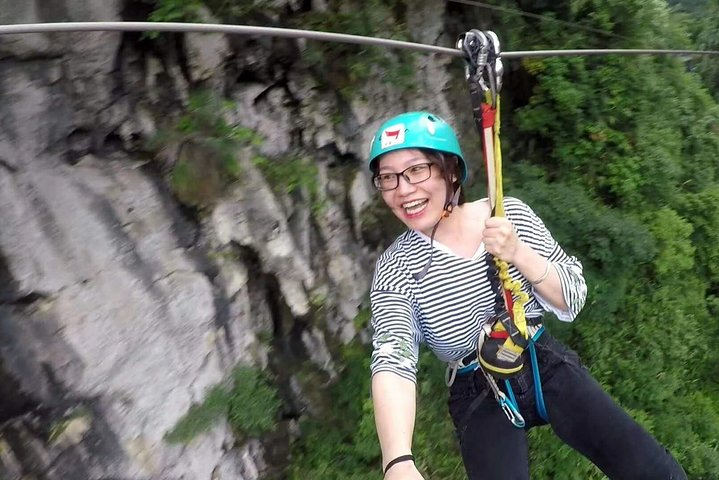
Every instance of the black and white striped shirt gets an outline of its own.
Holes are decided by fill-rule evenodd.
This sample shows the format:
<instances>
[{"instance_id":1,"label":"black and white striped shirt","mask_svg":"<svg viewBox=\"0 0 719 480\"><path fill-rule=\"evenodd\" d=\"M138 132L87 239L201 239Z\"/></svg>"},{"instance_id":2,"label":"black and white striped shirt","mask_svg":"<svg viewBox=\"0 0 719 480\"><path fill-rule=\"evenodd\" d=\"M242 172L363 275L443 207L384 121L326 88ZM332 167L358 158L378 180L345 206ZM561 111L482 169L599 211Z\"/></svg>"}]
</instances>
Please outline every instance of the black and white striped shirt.
<instances>
[{"instance_id":1,"label":"black and white striped shirt","mask_svg":"<svg viewBox=\"0 0 719 480\"><path fill-rule=\"evenodd\" d=\"M440 360L448 362L462 359L474 350L481 326L493 315L496 292L492 290L487 274L486 252L482 244L472 259L461 258L435 240L431 266L423 279L416 281L413 276L425 266L430 254L430 242L428 236L410 229L398 237L380 257L377 262L370 294L372 315L373 335L372 374L382 371L390 371L412 381L416 381L417 361L420 342L425 342ZM513 279L521 281L522 289L529 294L529 301L525 306L526 318L540 317L544 310L554 312L561 321L572 321L584 305L587 291L580 262L574 257L567 255L553 237L540 218L523 201L506 196L504 203L506 216L514 226L520 239L554 264L559 276L567 311L558 310L534 291L530 283L511 264L509 270Z\"/></svg>"}]
</instances>

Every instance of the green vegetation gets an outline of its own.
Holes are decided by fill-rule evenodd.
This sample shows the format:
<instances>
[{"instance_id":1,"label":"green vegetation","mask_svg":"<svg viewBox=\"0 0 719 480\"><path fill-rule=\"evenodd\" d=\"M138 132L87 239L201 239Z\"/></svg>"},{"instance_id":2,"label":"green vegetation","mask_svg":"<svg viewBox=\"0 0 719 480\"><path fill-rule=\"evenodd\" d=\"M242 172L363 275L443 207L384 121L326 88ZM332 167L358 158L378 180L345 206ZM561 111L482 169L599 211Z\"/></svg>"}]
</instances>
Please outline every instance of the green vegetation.
<instances>
[{"instance_id":1,"label":"green vegetation","mask_svg":"<svg viewBox=\"0 0 719 480\"><path fill-rule=\"evenodd\" d=\"M289 478L298 480L310 478L320 478L330 480L351 478L357 480L377 478L376 472L379 461L379 448L371 415L371 402L368 396L369 388L369 378L367 374L369 366L369 353L365 347L357 344L346 346L342 355L344 367L340 380L325 392L325 396L332 399L332 409L316 418L306 417L300 425L303 433L301 442L297 444L293 454L295 458L290 468Z\"/></svg>"},{"instance_id":2,"label":"green vegetation","mask_svg":"<svg viewBox=\"0 0 719 480\"><path fill-rule=\"evenodd\" d=\"M719 246L719 108L705 85L717 91L706 71L668 57L580 57L525 60L507 71L503 99L503 144L506 155L506 194L524 199L540 214L566 249L583 261L590 289L587 305L573 325L549 319L549 330L579 352L594 375L620 404L672 451L687 471L689 478L719 479L719 354L713 346L719 336ZM694 48L684 22L660 2L576 0L559 4L501 2L501 6L535 12L610 32L615 36L605 36L510 13L456 8L463 25L492 25L508 50L526 50L550 48ZM325 418L306 421L291 468L294 478L378 478L380 461L373 429L367 370L369 348L357 348L345 357L346 373L325 395L349 394ZM413 450L426 477L456 480L465 478L446 412L446 389L443 385L443 367L429 352L422 352L419 382L419 403ZM604 476L593 465L559 441L548 428L533 430L530 436L532 479L600 479ZM361 222L366 233L388 230L372 228L387 220L369 213ZM387 245L388 237L363 236L371 246ZM462 137L472 142L476 134L469 124ZM717 22L709 23L702 32L715 31ZM717 35L695 36L711 43Z\"/></svg>"},{"instance_id":3,"label":"green vegetation","mask_svg":"<svg viewBox=\"0 0 719 480\"><path fill-rule=\"evenodd\" d=\"M325 203L320 194L318 182L318 169L314 160L306 157L294 157L268 158L261 156L255 156L252 161L254 165L258 167L274 190L276 194L284 194L292 195L296 193L305 194L309 200L312 212L320 214L325 207Z\"/></svg>"},{"instance_id":4,"label":"green vegetation","mask_svg":"<svg viewBox=\"0 0 719 480\"><path fill-rule=\"evenodd\" d=\"M259 436L273 429L280 404L277 392L270 384L262 372L248 366L239 366L233 372L230 388L222 385L213 387L208 393L203 403L192 406L186 415L164 436L169 443L187 443L200 434L210 429L222 418L226 418L238 437Z\"/></svg>"},{"instance_id":5,"label":"green vegetation","mask_svg":"<svg viewBox=\"0 0 719 480\"><path fill-rule=\"evenodd\" d=\"M238 23L251 24L257 23L254 19L266 19L272 16L280 14L283 9L280 3L269 0L205 0L206 4L213 14L225 22L236 24ZM266 25L265 21L260 23Z\"/></svg>"},{"instance_id":6,"label":"green vegetation","mask_svg":"<svg viewBox=\"0 0 719 480\"><path fill-rule=\"evenodd\" d=\"M149 20L153 22L197 22L201 21L200 13L203 3L201 0L156 0L154 9L150 15Z\"/></svg>"},{"instance_id":7,"label":"green vegetation","mask_svg":"<svg viewBox=\"0 0 719 480\"><path fill-rule=\"evenodd\" d=\"M685 0L683 1L671 1L672 5L676 2L675 9L686 13L685 20L686 27L691 34L697 49L719 51L719 24L716 20L719 16L719 0ZM715 56L703 56L692 59L692 66L702 77L705 83L716 99L719 101L719 59Z\"/></svg>"},{"instance_id":8,"label":"green vegetation","mask_svg":"<svg viewBox=\"0 0 719 480\"><path fill-rule=\"evenodd\" d=\"M151 142L151 148L158 150L172 146L178 148L177 160L170 173L170 184L179 201L192 207L205 207L211 205L227 186L239 178L240 170L237 154L242 147L259 145L262 140L258 135L248 128L228 124L223 115L229 104L211 92L202 90L194 93L190 97L186 112L182 115L168 128L161 130Z\"/></svg>"},{"instance_id":9,"label":"green vegetation","mask_svg":"<svg viewBox=\"0 0 719 480\"><path fill-rule=\"evenodd\" d=\"M248 436L256 436L272 429L275 424L276 416L280 403L276 390L267 382L262 373L247 367L241 367L234 370L234 386L229 395L228 410L228 418L235 431Z\"/></svg>"},{"instance_id":10,"label":"green vegetation","mask_svg":"<svg viewBox=\"0 0 719 480\"><path fill-rule=\"evenodd\" d=\"M574 325L551 324L550 330L578 350L595 376L626 409L676 455L691 478L715 478L719 468L719 402L716 393L717 380L708 373L718 356L710 347L717 334L712 303L719 286L716 269L717 191L719 176L719 110L698 77L676 59L657 57L582 57L524 62L534 86L527 99L510 91L512 114L516 127L512 130L507 191L534 206L566 249L582 259L590 288L587 306ZM661 3L627 2L572 2L576 16L591 11L594 17L567 17L603 20L587 25L610 30L629 38L610 40L614 45L599 45L596 37L523 21L520 30L524 32L515 49L545 48L549 45L579 48L598 46L673 48L690 47L680 24ZM604 478L591 464L557 441L549 431L538 430L531 435L533 478ZM640 22L648 16L657 21Z\"/></svg>"},{"instance_id":11,"label":"green vegetation","mask_svg":"<svg viewBox=\"0 0 719 480\"><path fill-rule=\"evenodd\" d=\"M366 329L370 324L371 318L371 312L369 308L362 308L358 313L353 320L354 327L358 330Z\"/></svg>"},{"instance_id":12,"label":"green vegetation","mask_svg":"<svg viewBox=\"0 0 719 480\"><path fill-rule=\"evenodd\" d=\"M346 101L359 95L358 85L362 85L371 78L381 78L387 83L395 85L400 90L412 89L415 84L413 60L414 56L406 51L396 51L370 46L363 46L326 42L309 42L303 53L304 62L327 89L338 91ZM297 28L364 36L381 36L398 40L410 41L409 35L403 15L406 6L403 0L384 1L380 0L370 0L359 3L353 7L345 2L330 0L327 9L320 11L311 11L300 16L297 21Z\"/></svg>"},{"instance_id":13,"label":"green vegetation","mask_svg":"<svg viewBox=\"0 0 719 480\"><path fill-rule=\"evenodd\" d=\"M145 0L152 4L154 8L150 14L148 20L152 22L179 22L198 23L202 22L201 10L204 3L200 0ZM151 31L143 34L146 38L153 39L157 39L161 33L157 31Z\"/></svg>"},{"instance_id":14,"label":"green vegetation","mask_svg":"<svg viewBox=\"0 0 719 480\"><path fill-rule=\"evenodd\" d=\"M210 429L222 418L226 418L228 410L229 395L224 387L219 386L211 388L202 404L191 406L187 414L165 435L165 439L171 443L188 443L193 439L202 433Z\"/></svg>"},{"instance_id":15,"label":"green vegetation","mask_svg":"<svg viewBox=\"0 0 719 480\"><path fill-rule=\"evenodd\" d=\"M149 17L149 21L160 22L203 22L202 9L206 8L208 12L225 23L234 24L244 23L251 24L254 18L267 18L271 15L277 15L283 11L281 5L271 0L143 0L153 5L153 10Z\"/></svg>"},{"instance_id":16,"label":"green vegetation","mask_svg":"<svg viewBox=\"0 0 719 480\"><path fill-rule=\"evenodd\" d=\"M371 400L369 396L370 380L368 373L371 348L358 344L345 346L341 355L345 366L339 381L325 392L325 396L332 399L332 410L317 418L307 417L301 424L303 435L294 450L296 457L292 464L290 478L298 480L306 478L370 480L378 478L381 467L380 450L374 427ZM419 402L414 451L420 465L429 478L458 478L464 472L454 440L453 428L446 413L446 387L443 382L434 380L444 378L444 365L437 361L429 351L424 350L421 355L421 369L418 387L420 398Z\"/></svg>"},{"instance_id":17,"label":"green vegetation","mask_svg":"<svg viewBox=\"0 0 719 480\"><path fill-rule=\"evenodd\" d=\"M314 160L305 156L291 156L270 158L256 154L253 148L262 145L263 139L251 129L237 125L230 125L223 116L226 110L231 106L231 102L222 99L210 91L200 90L191 95L185 112L167 128L161 130L151 142L150 149L157 150L172 147L178 148L177 159L169 174L169 183L178 200L186 205L201 208L211 206L230 184L241 178L241 172L238 154L251 155L253 164L260 169L276 194L298 195L309 200L312 212L318 214L324 209L325 203L317 183L318 169Z\"/></svg>"}]
</instances>

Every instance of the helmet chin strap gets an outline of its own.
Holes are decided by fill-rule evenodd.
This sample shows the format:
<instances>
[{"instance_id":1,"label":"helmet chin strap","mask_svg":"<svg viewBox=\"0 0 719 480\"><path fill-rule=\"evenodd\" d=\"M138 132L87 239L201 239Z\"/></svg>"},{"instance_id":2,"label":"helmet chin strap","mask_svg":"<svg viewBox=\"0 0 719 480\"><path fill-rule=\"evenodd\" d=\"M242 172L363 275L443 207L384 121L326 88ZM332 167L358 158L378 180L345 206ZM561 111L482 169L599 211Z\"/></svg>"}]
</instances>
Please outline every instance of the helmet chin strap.
<instances>
[{"instance_id":1,"label":"helmet chin strap","mask_svg":"<svg viewBox=\"0 0 719 480\"><path fill-rule=\"evenodd\" d=\"M443 218L448 218L458 204L461 191L461 186L458 186L456 190L447 201L440 217L433 227L430 238L430 256L427 262L421 271L412 275L416 281L421 281L427 273L431 265L434 251L433 245L435 234Z\"/></svg>"},{"instance_id":2,"label":"helmet chin strap","mask_svg":"<svg viewBox=\"0 0 719 480\"><path fill-rule=\"evenodd\" d=\"M459 199L461 192L461 186L458 186L456 190L452 196L448 200L445 205L441 218L445 218L449 216L457 205L458 205Z\"/></svg>"}]
</instances>

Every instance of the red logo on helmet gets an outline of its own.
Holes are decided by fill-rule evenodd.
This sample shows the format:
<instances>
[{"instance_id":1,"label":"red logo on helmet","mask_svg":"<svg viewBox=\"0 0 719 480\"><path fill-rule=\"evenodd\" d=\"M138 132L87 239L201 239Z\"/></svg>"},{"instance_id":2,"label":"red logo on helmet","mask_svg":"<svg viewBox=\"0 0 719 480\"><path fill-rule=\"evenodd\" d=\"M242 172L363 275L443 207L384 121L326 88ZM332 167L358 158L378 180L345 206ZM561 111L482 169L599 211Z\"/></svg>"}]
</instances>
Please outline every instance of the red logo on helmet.
<instances>
[{"instance_id":1,"label":"red logo on helmet","mask_svg":"<svg viewBox=\"0 0 719 480\"><path fill-rule=\"evenodd\" d=\"M405 140L405 126L401 124L391 126L387 128L382 132L381 139L381 148L385 149L396 145L403 144Z\"/></svg>"},{"instance_id":2,"label":"red logo on helmet","mask_svg":"<svg viewBox=\"0 0 719 480\"><path fill-rule=\"evenodd\" d=\"M397 137L398 138L400 131L398 128L397 130L391 131L386 131L385 133L387 137L394 137L396 141Z\"/></svg>"}]
</instances>

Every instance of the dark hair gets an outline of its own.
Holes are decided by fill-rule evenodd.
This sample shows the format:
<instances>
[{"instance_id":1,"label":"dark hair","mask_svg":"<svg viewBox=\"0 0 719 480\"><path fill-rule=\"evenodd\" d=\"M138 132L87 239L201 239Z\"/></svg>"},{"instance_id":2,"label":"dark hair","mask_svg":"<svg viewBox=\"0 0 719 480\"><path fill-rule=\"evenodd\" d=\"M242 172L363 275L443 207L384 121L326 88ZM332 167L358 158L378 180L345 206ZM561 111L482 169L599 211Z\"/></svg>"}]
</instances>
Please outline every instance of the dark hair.
<instances>
[{"instance_id":1,"label":"dark hair","mask_svg":"<svg viewBox=\"0 0 719 480\"><path fill-rule=\"evenodd\" d=\"M460 180L462 176L459 159L456 155L449 154L435 150L423 148L418 148L431 162L439 166L441 170L447 186L447 203L450 201L455 191L461 187ZM465 201L464 191L461 190L458 201L458 205L462 205Z\"/></svg>"}]
</instances>

